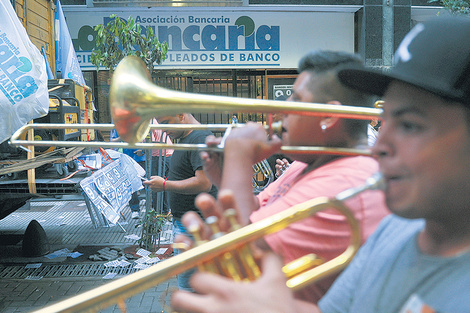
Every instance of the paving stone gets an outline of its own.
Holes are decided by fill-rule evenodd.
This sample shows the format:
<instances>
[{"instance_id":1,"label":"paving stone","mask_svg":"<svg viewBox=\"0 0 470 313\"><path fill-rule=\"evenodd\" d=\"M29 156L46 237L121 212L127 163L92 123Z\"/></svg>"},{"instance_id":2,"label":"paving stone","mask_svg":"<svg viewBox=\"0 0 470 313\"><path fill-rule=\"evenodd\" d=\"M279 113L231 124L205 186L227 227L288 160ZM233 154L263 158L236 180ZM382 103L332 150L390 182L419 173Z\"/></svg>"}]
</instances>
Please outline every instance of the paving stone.
<instances>
[{"instance_id":1,"label":"paving stone","mask_svg":"<svg viewBox=\"0 0 470 313\"><path fill-rule=\"evenodd\" d=\"M15 307L7 307L9 308L4 308L6 309L2 310L2 313L17 313L22 311L17 311L19 310Z\"/></svg>"},{"instance_id":2,"label":"paving stone","mask_svg":"<svg viewBox=\"0 0 470 313\"><path fill-rule=\"evenodd\" d=\"M51 209L46 212L30 212L21 210L14 213L22 218L9 216L4 219L0 220L0 230L15 232L20 228L23 232L30 220L46 220L40 224L45 230L51 245L58 247L55 251L66 247L71 250L79 245L93 245L100 246L109 245L106 253L111 257L120 258L125 256L130 262L136 258L132 255L125 255L123 248L134 244L135 240L129 240L124 237L133 234L140 235L140 231L135 228L137 221L130 219L130 208L125 208L123 212L127 220L127 224L122 224L126 231L125 233L119 226L111 227L94 227L89 219L86 219L87 211L85 206L83 211L78 210L71 212L59 211L64 205L51 204ZM9 278L1 277L0 282L0 313L24 313L34 311L110 282L99 277L63 277L43 278L39 280L27 280L20 278ZM169 294L166 290L177 287L176 278L174 277L168 281L147 290L127 300L129 313L151 313L162 312L162 305L169 306ZM110 306L99 313L120 313L120 309L115 304ZM19 261L15 259L13 263L24 265L31 263L42 263L33 259L23 259ZM65 257L45 261L52 264L59 263L65 263L69 260ZM11 266L10 262L3 262L0 254L0 271ZM75 264L87 267L91 262L87 260L87 262ZM171 233L171 223L163 229ZM65 223L59 227L58 222ZM165 313L172 312L167 309ZM60 215L63 219L57 219ZM159 299L165 299L164 303Z\"/></svg>"},{"instance_id":3,"label":"paving stone","mask_svg":"<svg viewBox=\"0 0 470 313\"><path fill-rule=\"evenodd\" d=\"M37 289L29 295L26 300L35 301L41 298L45 293L45 291L43 290ZM47 298L49 298L49 295L46 295Z\"/></svg>"}]
</instances>

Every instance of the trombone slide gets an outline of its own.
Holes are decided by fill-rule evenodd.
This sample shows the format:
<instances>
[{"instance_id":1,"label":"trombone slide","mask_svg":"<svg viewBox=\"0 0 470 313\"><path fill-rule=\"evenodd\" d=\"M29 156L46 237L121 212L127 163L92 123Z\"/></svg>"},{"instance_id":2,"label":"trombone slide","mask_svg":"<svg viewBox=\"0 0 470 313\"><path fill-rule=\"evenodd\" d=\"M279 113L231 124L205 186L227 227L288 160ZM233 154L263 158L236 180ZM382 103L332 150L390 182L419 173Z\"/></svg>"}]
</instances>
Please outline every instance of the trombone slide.
<instances>
[{"instance_id":1,"label":"trombone slide","mask_svg":"<svg viewBox=\"0 0 470 313\"><path fill-rule=\"evenodd\" d=\"M20 139L22 134L31 129L67 129L71 128L78 129L92 129L109 130L114 129L115 124L37 124L28 124L22 127L15 132L10 139L10 144L14 146L47 146L76 147L107 148L151 149L161 149L209 151L219 152L223 152L223 148L219 147L209 147L204 144L175 144L138 142L134 143L120 142L107 142L91 141L87 142L79 141L24 140ZM281 146L280 151L285 154L323 154L346 155L352 156L357 155L371 155L370 150L364 149L333 147L311 146ZM196 129L225 130L229 127L243 127L243 124L227 125L229 124L213 124L209 125L191 125L187 126L177 125L150 125L150 129L160 129L164 130L171 129ZM279 128L279 124L274 123L273 126Z\"/></svg>"}]
</instances>

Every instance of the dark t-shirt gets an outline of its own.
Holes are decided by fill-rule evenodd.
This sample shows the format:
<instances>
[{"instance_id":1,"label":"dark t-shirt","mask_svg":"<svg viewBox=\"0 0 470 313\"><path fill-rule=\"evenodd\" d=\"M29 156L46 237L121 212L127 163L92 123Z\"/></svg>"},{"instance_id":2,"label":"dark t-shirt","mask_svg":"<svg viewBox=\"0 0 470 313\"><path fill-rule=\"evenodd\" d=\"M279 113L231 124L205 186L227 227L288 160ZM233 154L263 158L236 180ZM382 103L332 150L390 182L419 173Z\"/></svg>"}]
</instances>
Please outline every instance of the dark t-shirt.
<instances>
[{"instance_id":1,"label":"dark t-shirt","mask_svg":"<svg viewBox=\"0 0 470 313\"><path fill-rule=\"evenodd\" d=\"M203 161L201 160L199 151L179 150L175 150L170 160L168 179L171 180L184 180L195 176L195 170L203 170ZM197 194L182 194L169 191L169 203L172 214L175 218L181 218L186 212L191 211L199 212L194 204ZM212 135L212 132L205 130L193 130L189 135L179 140L179 144L201 144L205 143L205 139L208 135ZM215 197L217 194L217 189L213 185L209 193Z\"/></svg>"}]
</instances>

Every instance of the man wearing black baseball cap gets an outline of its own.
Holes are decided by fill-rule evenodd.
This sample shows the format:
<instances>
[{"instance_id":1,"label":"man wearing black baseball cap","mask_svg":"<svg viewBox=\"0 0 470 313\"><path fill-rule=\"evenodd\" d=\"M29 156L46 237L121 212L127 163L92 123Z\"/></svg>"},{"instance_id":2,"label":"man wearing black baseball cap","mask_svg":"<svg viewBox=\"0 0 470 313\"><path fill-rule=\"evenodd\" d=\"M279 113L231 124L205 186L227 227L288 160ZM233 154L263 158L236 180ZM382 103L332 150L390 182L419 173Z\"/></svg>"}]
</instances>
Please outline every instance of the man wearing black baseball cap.
<instances>
[{"instance_id":1,"label":"man wearing black baseball cap","mask_svg":"<svg viewBox=\"0 0 470 313\"><path fill-rule=\"evenodd\" d=\"M376 95L383 96L392 81L401 81L419 88L448 100L469 104L470 100L470 35L469 18L446 17L439 17L425 23L416 25L405 37L395 53L394 65L390 71L386 73L361 69L345 69L339 73L340 80L345 84L353 88Z\"/></svg>"},{"instance_id":2,"label":"man wearing black baseball cap","mask_svg":"<svg viewBox=\"0 0 470 313\"><path fill-rule=\"evenodd\" d=\"M350 68L341 70L338 75L343 83L354 88L381 96L384 101L383 125L373 151L377 157L387 184L385 191L386 203L393 214L385 218L377 230L360 250L353 261L319 302L319 310L324 313L335 312L385 313L410 312L470 312L470 39L470 18L438 17L414 27L404 39L396 52L394 67L387 73ZM198 274L192 282L199 295L175 294L173 302L177 307L199 312L317 312L318 308L294 301L285 284L279 261L269 254L265 259L262 279L250 284L239 284L211 274Z\"/></svg>"},{"instance_id":3,"label":"man wearing black baseball cap","mask_svg":"<svg viewBox=\"0 0 470 313\"><path fill-rule=\"evenodd\" d=\"M373 149L386 182L385 196L388 207L394 214L384 220L375 234L358 254L345 275L339 279L319 305L322 312L470 312L470 116L470 18L440 17L415 26L406 36L396 51L394 67L387 73L356 69L345 69L338 74L341 81L348 86L383 97L383 123L379 137Z\"/></svg>"}]
</instances>

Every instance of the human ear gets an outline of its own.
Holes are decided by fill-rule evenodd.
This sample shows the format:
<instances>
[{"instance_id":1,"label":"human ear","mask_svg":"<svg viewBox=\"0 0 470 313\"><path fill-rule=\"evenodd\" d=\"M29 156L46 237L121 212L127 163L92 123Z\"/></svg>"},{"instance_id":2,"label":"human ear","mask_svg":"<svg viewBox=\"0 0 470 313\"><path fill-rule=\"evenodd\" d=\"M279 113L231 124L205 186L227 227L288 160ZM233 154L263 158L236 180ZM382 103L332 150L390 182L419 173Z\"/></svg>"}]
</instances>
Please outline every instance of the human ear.
<instances>
[{"instance_id":1,"label":"human ear","mask_svg":"<svg viewBox=\"0 0 470 313\"><path fill-rule=\"evenodd\" d=\"M320 126L323 132L334 126L339 120L339 118L335 117L324 117L320 122ZM336 101L331 101L327 102L327 104L338 105L342 105L341 102L334 100Z\"/></svg>"},{"instance_id":2,"label":"human ear","mask_svg":"<svg viewBox=\"0 0 470 313\"><path fill-rule=\"evenodd\" d=\"M339 118L333 117L326 117L328 118L323 118L320 122L320 128L323 130L321 131L326 131L331 128L334 127L339 120Z\"/></svg>"}]
</instances>

